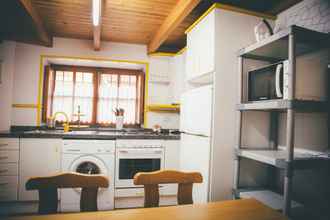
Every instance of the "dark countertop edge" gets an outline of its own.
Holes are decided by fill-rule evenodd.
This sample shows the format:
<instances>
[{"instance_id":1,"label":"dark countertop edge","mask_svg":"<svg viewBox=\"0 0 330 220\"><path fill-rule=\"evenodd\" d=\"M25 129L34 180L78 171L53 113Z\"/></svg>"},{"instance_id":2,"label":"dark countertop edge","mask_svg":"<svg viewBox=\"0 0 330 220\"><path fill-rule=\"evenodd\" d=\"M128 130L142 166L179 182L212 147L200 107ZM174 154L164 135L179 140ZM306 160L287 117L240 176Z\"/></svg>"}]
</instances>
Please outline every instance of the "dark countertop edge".
<instances>
[{"instance_id":1,"label":"dark countertop edge","mask_svg":"<svg viewBox=\"0 0 330 220\"><path fill-rule=\"evenodd\" d=\"M0 138L19 138L20 136L20 134L14 133L0 133Z\"/></svg>"},{"instance_id":2,"label":"dark countertop edge","mask_svg":"<svg viewBox=\"0 0 330 220\"><path fill-rule=\"evenodd\" d=\"M127 139L151 139L158 140L156 139L167 140L180 140L180 135L157 135L159 136L153 135L87 135L77 134L73 135L59 134L33 134L15 133L11 132L5 133L1 133L0 131L0 138L52 138L57 139L55 138L62 139L93 139L106 140Z\"/></svg>"}]
</instances>

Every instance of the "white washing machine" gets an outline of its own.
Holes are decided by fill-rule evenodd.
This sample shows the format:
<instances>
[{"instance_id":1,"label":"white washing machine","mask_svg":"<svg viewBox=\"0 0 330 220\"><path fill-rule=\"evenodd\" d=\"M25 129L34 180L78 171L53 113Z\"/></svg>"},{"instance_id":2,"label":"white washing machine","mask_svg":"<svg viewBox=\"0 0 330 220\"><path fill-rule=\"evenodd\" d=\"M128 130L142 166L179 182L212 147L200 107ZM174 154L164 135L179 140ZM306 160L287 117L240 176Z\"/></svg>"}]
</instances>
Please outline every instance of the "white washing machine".
<instances>
[{"instance_id":1,"label":"white washing machine","mask_svg":"<svg viewBox=\"0 0 330 220\"><path fill-rule=\"evenodd\" d=\"M115 150L115 141L111 140L83 140L63 139L61 168L63 172L76 172L93 175L94 174L102 174L108 177L109 181L109 188L100 188L98 194L98 210L112 210L114 207L114 196ZM60 208L62 212L76 212L80 211L80 189L61 189L60 191L61 195Z\"/></svg>"}]
</instances>

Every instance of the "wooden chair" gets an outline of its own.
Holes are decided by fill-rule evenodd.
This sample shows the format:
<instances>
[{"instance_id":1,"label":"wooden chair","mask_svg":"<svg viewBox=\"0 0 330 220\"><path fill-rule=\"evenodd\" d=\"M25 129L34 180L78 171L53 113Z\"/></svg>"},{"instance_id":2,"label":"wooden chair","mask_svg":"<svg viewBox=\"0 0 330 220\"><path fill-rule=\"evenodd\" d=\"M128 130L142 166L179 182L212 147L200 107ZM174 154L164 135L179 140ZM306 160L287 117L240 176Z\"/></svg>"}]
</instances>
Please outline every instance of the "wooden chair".
<instances>
[{"instance_id":1,"label":"wooden chair","mask_svg":"<svg viewBox=\"0 0 330 220\"><path fill-rule=\"evenodd\" d=\"M183 172L172 170L160 170L162 171L148 172L143 172L137 173L134 177L134 185L144 185L144 207L159 207L159 184L178 184L178 188L177 199L179 205L188 204L192 204L193 202L192 193L193 183L202 183L203 179L201 174L197 172Z\"/></svg>"},{"instance_id":2,"label":"wooden chair","mask_svg":"<svg viewBox=\"0 0 330 220\"><path fill-rule=\"evenodd\" d=\"M38 177L30 178L26 183L26 190L38 190L39 194L39 214L47 214L56 213L58 208L58 197L57 188L82 188L80 202L80 211L97 211L97 195L99 187L106 188L109 186L109 181L105 176L101 175L87 175L76 173L63 173L58 175L52 176L42 177Z\"/></svg>"}]
</instances>

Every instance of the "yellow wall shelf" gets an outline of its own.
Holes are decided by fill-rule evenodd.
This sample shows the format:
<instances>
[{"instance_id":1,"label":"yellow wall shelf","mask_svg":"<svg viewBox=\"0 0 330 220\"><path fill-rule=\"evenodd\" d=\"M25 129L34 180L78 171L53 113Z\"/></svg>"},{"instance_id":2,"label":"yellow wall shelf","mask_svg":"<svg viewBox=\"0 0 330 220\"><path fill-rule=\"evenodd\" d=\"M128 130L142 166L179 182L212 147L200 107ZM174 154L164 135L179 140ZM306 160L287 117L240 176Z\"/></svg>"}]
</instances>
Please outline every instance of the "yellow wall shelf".
<instances>
[{"instance_id":1,"label":"yellow wall shelf","mask_svg":"<svg viewBox=\"0 0 330 220\"><path fill-rule=\"evenodd\" d=\"M151 104L147 106L147 110L151 112L163 112L176 113L180 112L180 105L166 104Z\"/></svg>"}]
</instances>

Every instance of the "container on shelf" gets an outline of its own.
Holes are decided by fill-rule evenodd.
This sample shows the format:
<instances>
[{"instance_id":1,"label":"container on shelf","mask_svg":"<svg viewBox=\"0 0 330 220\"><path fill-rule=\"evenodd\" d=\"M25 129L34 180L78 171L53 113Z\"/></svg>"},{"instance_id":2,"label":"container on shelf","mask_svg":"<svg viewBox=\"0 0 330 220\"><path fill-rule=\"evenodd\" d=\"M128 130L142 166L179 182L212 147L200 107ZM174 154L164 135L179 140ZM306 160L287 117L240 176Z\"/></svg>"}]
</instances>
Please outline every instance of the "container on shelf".
<instances>
[{"instance_id":1,"label":"container on shelf","mask_svg":"<svg viewBox=\"0 0 330 220\"><path fill-rule=\"evenodd\" d=\"M116 129L118 130L122 130L123 129L124 117L125 116L116 116Z\"/></svg>"}]
</instances>

